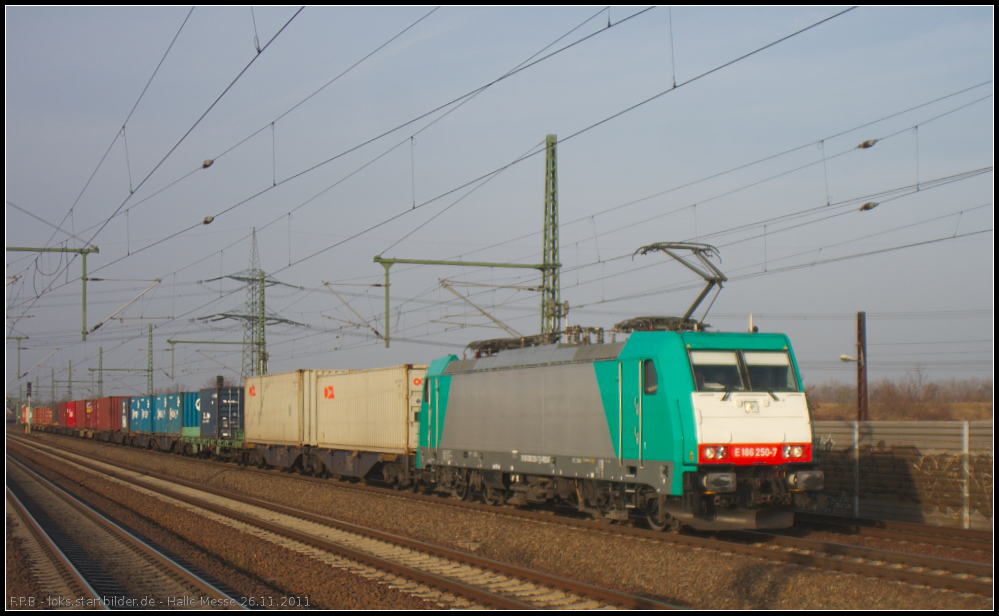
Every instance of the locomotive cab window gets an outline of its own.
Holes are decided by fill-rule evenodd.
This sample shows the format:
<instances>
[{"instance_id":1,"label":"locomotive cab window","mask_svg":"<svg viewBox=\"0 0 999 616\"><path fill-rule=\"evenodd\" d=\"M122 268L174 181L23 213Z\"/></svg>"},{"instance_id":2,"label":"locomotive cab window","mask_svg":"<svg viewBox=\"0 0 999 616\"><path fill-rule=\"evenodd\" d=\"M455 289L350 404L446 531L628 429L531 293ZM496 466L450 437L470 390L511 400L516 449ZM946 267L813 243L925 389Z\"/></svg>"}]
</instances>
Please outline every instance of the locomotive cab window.
<instances>
[{"instance_id":1,"label":"locomotive cab window","mask_svg":"<svg viewBox=\"0 0 999 616\"><path fill-rule=\"evenodd\" d=\"M656 395L658 388L658 383L654 360L648 359L643 361L643 373L644 393L648 395Z\"/></svg>"},{"instance_id":2,"label":"locomotive cab window","mask_svg":"<svg viewBox=\"0 0 999 616\"><path fill-rule=\"evenodd\" d=\"M745 351L743 354L752 391L768 391L797 392L798 388L788 354L782 351L776 352L755 352Z\"/></svg>"},{"instance_id":3,"label":"locomotive cab window","mask_svg":"<svg viewBox=\"0 0 999 616\"><path fill-rule=\"evenodd\" d=\"M746 389L739 366L737 351L690 351L690 358L697 391L742 391Z\"/></svg>"}]
</instances>

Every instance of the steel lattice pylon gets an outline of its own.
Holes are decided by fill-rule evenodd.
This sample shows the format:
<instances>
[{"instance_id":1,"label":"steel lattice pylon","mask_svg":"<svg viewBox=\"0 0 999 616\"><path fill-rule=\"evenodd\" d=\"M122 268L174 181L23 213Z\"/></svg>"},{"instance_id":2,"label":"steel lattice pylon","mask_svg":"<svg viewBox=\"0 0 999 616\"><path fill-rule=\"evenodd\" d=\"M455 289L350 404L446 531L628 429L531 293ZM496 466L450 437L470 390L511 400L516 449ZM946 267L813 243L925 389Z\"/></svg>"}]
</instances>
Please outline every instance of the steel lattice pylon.
<instances>
[{"instance_id":1,"label":"steel lattice pylon","mask_svg":"<svg viewBox=\"0 0 999 616\"><path fill-rule=\"evenodd\" d=\"M303 324L267 314L265 299L265 287L273 285L282 285L300 289L268 278L260 268L255 229L253 229L249 271L221 277L246 283L246 299L242 313L221 313L198 318L205 320L216 321L224 319L238 319L244 322L243 350L241 372L242 378L267 374L268 354L266 348L266 338L265 333L267 324L283 323L300 326ZM168 341L172 344L192 341ZM211 282L219 278L201 282Z\"/></svg>"},{"instance_id":2,"label":"steel lattice pylon","mask_svg":"<svg viewBox=\"0 0 999 616\"><path fill-rule=\"evenodd\" d=\"M557 139L556 135L551 134L546 136L545 214L543 258L542 280L541 315L541 335L551 335L558 337L562 327L562 321L567 308L560 303L560 286L558 220L558 198L556 149Z\"/></svg>"},{"instance_id":3,"label":"steel lattice pylon","mask_svg":"<svg viewBox=\"0 0 999 616\"><path fill-rule=\"evenodd\" d=\"M252 233L251 251L249 271L247 277L246 299L244 309L245 317L241 373L243 377L266 374L266 345L264 333L264 304L264 294L263 273L260 269L259 258L255 228Z\"/></svg>"}]
</instances>

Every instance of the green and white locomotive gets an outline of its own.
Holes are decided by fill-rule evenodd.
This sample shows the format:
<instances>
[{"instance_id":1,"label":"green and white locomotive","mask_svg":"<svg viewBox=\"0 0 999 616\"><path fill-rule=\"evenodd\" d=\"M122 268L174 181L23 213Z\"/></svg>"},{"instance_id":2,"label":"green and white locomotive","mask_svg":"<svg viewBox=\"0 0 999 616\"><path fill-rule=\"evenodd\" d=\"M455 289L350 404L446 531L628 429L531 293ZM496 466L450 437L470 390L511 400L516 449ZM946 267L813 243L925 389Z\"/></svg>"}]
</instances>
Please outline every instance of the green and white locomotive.
<instances>
[{"instance_id":1,"label":"green and white locomotive","mask_svg":"<svg viewBox=\"0 0 999 616\"><path fill-rule=\"evenodd\" d=\"M557 502L569 504L599 519L626 520L632 512L646 517L650 526L658 530L682 524L701 529L779 528L793 525L793 510L814 507L825 479L814 463L812 423L790 341L782 334L681 331L634 331L626 341L561 343L504 350L484 357L462 360L453 355L432 362L427 373L421 413L417 476L424 482L462 499L479 492L487 503Z\"/></svg>"}]
</instances>

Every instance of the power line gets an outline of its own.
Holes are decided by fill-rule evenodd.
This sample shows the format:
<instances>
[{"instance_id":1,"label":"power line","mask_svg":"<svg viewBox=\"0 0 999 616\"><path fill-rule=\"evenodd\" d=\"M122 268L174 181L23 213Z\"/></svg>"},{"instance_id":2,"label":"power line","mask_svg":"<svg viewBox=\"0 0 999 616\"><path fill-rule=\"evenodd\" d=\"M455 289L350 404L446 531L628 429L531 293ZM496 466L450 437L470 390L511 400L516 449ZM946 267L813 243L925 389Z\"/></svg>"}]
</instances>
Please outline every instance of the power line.
<instances>
[{"instance_id":1,"label":"power line","mask_svg":"<svg viewBox=\"0 0 999 616\"><path fill-rule=\"evenodd\" d=\"M61 230L62 225L70 215L73 210L80 200L106 159L114 145L122 134L123 129L128 122L166 58L194 10L193 6L188 13L157 66L122 124L122 128L116 133L115 137L83 188L67 212L57 228ZM45 246L49 246L55 234L46 242ZM90 242L84 242L85 245Z\"/></svg>"},{"instance_id":2,"label":"power line","mask_svg":"<svg viewBox=\"0 0 999 616\"><path fill-rule=\"evenodd\" d=\"M137 190L149 179L200 123L215 106L245 73L260 56L270 45L305 8L301 7L281 28L267 43L263 48L240 72L215 100L178 141L134 189ZM91 244L111 220L124 206L135 192L132 191L110 217L106 219L87 244ZM48 287L35 297L35 301L51 288L52 282ZM73 259L70 259L66 267L68 268ZM16 323L16 318L12 325Z\"/></svg>"},{"instance_id":3,"label":"power line","mask_svg":"<svg viewBox=\"0 0 999 616\"><path fill-rule=\"evenodd\" d=\"M605 29L589 35L551 53L529 64L520 67L507 73L491 82L449 102L400 125L362 143L340 153L333 157L319 163L307 169L275 183L271 186L264 189L244 199L214 215L215 219L251 201L275 188L304 175L343 156L359 149L375 141L417 121L431 115L456 103L474 96L502 80L507 78L556 55L592 37L605 31ZM202 223L198 222L176 232L159 240L130 253L130 254L113 261L102 266L94 271L100 271L100 270L115 264L133 255L155 246L166 241L174 238L195 228L199 227ZM380 155L367 163L359 169L346 176L349 177L387 154L407 141L407 138L386 152ZM650 8L638 12L619 21L614 26L619 25L650 10ZM345 177L323 191L311 198L299 206L300 207L311 201L331 188L348 178ZM261 228L265 228L278 220L283 219L286 213ZM399 215L381 223L386 224L399 217ZM362 232L362 234L367 232L382 225L377 225ZM413 209L421 208L426 203L415 206ZM349 238L345 242L358 237L358 234ZM514 163L494 172L496 174ZM454 190L436 198L438 199L454 191ZM307 259L322 253L317 253L306 258ZM290 212L293 212L299 208L295 208ZM104 222L105 226L110 219ZM459 190L465 186L454 189ZM430 202L437 200L433 198ZM474 181L464 186L476 182ZM281 271L288 268L283 268ZM291 264L294 265L299 262Z\"/></svg>"},{"instance_id":4,"label":"power line","mask_svg":"<svg viewBox=\"0 0 999 616\"><path fill-rule=\"evenodd\" d=\"M699 75L677 86L629 107L587 127L577 131L564 139L560 139L559 143L569 140L638 108L682 86L693 82L699 79L754 55L779 43L787 40L852 10L857 7L852 7L832 16L822 20L775 41ZM534 156L546 150L543 146L532 150L529 154L523 155L509 163L497 169L465 183L416 206L368 228L344 240L301 259L293 263L289 266L298 264L319 255L348 241L354 239L420 208L477 183L487 180L499 173ZM496 80L497 82L509 76L527 68L557 53L557 51L506 75ZM624 19L613 25L618 25L645 11L643 11ZM335 159L330 159L319 164L325 164ZM319 167L319 165L306 171L306 172ZM382 136L389 134L385 132Z\"/></svg>"},{"instance_id":5,"label":"power line","mask_svg":"<svg viewBox=\"0 0 999 616\"><path fill-rule=\"evenodd\" d=\"M562 228L606 214L707 181L775 159L786 155L850 133L932 104L984 86L993 83L993 79L981 83L909 108L825 137L821 139L746 163L728 169L702 178L649 195L594 213L561 224ZM540 233L538 230L509 240L474 250L466 254L472 254L531 237ZM670 211L667 215L688 209L690 205ZM821 161L791 170L795 171L803 169L816 164ZM990 95L972 102L974 104L993 96ZM941 115L918 124L923 124L948 114ZM857 150L852 148L836 156L842 155ZM597 237L601 237L609 233L603 233ZM708 200L719 198L715 196ZM755 183L748 186L753 186L759 183ZM963 105L958 110L967 106ZM780 175L768 179L774 179Z\"/></svg>"}]
</instances>

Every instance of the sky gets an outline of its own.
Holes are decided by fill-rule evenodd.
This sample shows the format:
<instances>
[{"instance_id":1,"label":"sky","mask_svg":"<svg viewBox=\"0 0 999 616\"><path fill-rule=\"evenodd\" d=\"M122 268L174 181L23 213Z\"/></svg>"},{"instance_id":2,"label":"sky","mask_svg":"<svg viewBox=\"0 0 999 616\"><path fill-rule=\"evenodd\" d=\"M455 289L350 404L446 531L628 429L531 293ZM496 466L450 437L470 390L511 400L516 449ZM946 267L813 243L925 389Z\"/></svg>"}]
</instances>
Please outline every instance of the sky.
<instances>
[{"instance_id":1,"label":"sky","mask_svg":"<svg viewBox=\"0 0 999 616\"><path fill-rule=\"evenodd\" d=\"M242 342L243 321L212 316L244 313L248 293L237 277L250 269L254 228L260 269L279 284L266 287L266 310L278 320L266 330L270 373L306 368L366 368L433 361L475 341L509 335L443 286L442 281L521 335L539 333L540 275L536 270L397 264L390 270L389 347L373 331L385 331L384 258L535 264L542 262L546 134L556 135L562 301L569 302L568 324L609 329L625 318L685 314L705 282L662 252L636 256L637 249L656 242L700 242L718 248L714 262L729 280L694 313L715 331L747 331L750 314L759 330L789 335L806 385L855 379L856 366L838 359L856 353L856 313L866 311L869 378L991 378L993 371L994 13L992 7L895 8L525 7L196 7L6 7L5 246L99 250L87 255L86 340L82 340L81 258L78 253L6 251L6 375L8 396L32 381L42 397L92 397L100 363L104 396L145 394L149 325L153 327L154 388L198 389L217 374L239 379L241 345L166 340Z\"/></svg>"}]
</instances>

